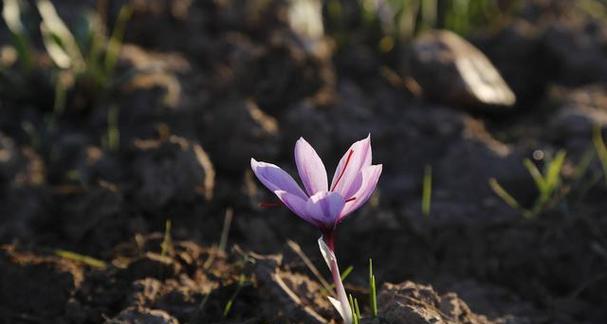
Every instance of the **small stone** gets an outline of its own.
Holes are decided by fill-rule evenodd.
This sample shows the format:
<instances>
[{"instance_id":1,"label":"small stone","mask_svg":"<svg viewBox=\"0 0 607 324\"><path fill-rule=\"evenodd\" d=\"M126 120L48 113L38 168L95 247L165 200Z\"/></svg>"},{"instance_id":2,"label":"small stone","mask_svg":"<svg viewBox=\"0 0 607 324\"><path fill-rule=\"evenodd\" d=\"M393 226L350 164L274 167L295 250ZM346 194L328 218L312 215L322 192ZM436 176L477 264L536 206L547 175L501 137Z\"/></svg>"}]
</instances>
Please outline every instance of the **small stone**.
<instances>
[{"instance_id":1,"label":"small stone","mask_svg":"<svg viewBox=\"0 0 607 324\"><path fill-rule=\"evenodd\" d=\"M438 295L431 286L423 285L408 281L400 284L385 283L378 297L378 304L381 306L379 312L384 320L388 323L435 324L456 324L460 323L473 324L488 324L493 322L488 320L485 316L474 314L469 308L463 300L459 299L455 293L449 293L442 295Z\"/></svg>"},{"instance_id":2,"label":"small stone","mask_svg":"<svg viewBox=\"0 0 607 324\"><path fill-rule=\"evenodd\" d=\"M500 74L487 57L479 50L463 38L450 31L431 31L414 41L411 55L408 62L413 76L423 89L424 94L431 98L444 103L461 105L471 107L482 106L509 107L514 105L516 100L515 95L503 79Z\"/></svg>"}]
</instances>

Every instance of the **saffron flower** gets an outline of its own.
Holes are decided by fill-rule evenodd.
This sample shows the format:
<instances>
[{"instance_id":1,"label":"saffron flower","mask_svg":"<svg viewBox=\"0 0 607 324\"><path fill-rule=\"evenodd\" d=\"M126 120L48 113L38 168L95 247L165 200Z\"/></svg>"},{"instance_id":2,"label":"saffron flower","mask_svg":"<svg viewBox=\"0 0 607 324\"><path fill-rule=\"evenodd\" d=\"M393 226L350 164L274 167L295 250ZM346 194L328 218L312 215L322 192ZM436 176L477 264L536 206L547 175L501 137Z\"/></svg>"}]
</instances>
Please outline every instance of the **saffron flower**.
<instances>
[{"instance_id":1,"label":"saffron flower","mask_svg":"<svg viewBox=\"0 0 607 324\"><path fill-rule=\"evenodd\" d=\"M369 199L375 189L382 171L382 165L372 165L372 154L370 134L365 139L355 142L342 157L335 172L330 187L328 183L327 173L324 165L317 153L308 142L301 138L296 142L294 155L299 176L303 184L303 190L289 174L276 165L251 159L251 167L257 178L280 199L283 204L299 217L321 230L322 236L319 240L319 246L326 262L333 275L338 299L329 298L347 324L352 322L352 315L348 300L341 279L335 255L335 229L346 217L359 208Z\"/></svg>"}]
</instances>

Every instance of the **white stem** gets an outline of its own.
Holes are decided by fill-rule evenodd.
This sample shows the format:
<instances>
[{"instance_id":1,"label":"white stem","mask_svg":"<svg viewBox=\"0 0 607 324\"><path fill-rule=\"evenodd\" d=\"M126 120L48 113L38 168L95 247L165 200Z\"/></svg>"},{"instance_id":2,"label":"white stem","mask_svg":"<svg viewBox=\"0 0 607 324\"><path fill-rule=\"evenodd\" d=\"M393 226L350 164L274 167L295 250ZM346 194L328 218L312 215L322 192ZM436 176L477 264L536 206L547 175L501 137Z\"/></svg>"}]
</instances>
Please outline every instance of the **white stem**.
<instances>
[{"instance_id":1,"label":"white stem","mask_svg":"<svg viewBox=\"0 0 607 324\"><path fill-rule=\"evenodd\" d=\"M352 316L352 312L341 278L337 260L334 253L326 244L322 236L318 241L321 252L332 274L333 281L336 288L337 298L329 297L330 301L337 310L343 319L345 324L352 324L353 320Z\"/></svg>"},{"instance_id":2,"label":"white stem","mask_svg":"<svg viewBox=\"0 0 607 324\"><path fill-rule=\"evenodd\" d=\"M352 315L352 311L342 282L340 273L337 261L335 257L331 261L331 271L333 280L336 288L337 298L340 303L343 310L343 314L342 315L346 324L350 324L353 322Z\"/></svg>"}]
</instances>

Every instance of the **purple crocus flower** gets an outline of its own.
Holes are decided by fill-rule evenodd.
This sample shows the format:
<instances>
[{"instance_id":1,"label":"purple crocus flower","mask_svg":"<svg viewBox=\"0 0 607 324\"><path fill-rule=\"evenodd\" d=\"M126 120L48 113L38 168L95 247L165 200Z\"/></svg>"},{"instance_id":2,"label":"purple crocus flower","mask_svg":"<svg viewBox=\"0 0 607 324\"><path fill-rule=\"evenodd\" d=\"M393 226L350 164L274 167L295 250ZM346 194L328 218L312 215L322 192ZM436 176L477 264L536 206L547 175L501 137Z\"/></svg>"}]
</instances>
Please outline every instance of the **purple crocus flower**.
<instances>
[{"instance_id":1,"label":"purple crocus flower","mask_svg":"<svg viewBox=\"0 0 607 324\"><path fill-rule=\"evenodd\" d=\"M294 213L306 221L319 228L324 235L328 234L351 213L362 206L369 198L375 189L382 170L382 165L371 165L372 154L370 136L353 144L339 162L330 187L328 185L327 174L324 164L316 152L308 142L300 137L295 146L295 161L305 192L289 174L276 165L251 159L251 166L258 179L269 189Z\"/></svg>"},{"instance_id":2,"label":"purple crocus flower","mask_svg":"<svg viewBox=\"0 0 607 324\"><path fill-rule=\"evenodd\" d=\"M382 169L382 165L372 165L372 153L369 134L365 139L355 142L344 155L339 163L329 187L326 169L321 159L309 143L302 138L298 140L295 146L295 160L300 178L303 184L304 191L289 174L276 165L251 159L251 166L258 179L269 189L274 192L281 202L294 213L320 230L323 235L319 243L322 253L332 273L336 286L338 300L330 299L347 323L351 322L351 312L340 277L336 259L334 254L335 228L340 223L350 214L362 206L370 197L377 185Z\"/></svg>"}]
</instances>

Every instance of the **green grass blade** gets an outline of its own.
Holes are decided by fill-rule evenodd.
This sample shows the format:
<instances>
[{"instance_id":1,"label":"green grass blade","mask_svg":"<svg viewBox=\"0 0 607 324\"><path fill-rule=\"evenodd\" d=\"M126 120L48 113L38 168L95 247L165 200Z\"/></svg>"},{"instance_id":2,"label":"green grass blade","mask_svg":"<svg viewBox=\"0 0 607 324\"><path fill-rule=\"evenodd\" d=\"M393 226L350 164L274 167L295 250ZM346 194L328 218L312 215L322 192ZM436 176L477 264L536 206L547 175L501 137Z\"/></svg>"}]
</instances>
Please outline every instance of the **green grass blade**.
<instances>
[{"instance_id":1,"label":"green grass blade","mask_svg":"<svg viewBox=\"0 0 607 324\"><path fill-rule=\"evenodd\" d=\"M356 316L356 322L359 323L360 323L361 318L362 318L358 302L356 298L354 298L354 312Z\"/></svg>"},{"instance_id":2,"label":"green grass blade","mask_svg":"<svg viewBox=\"0 0 607 324\"><path fill-rule=\"evenodd\" d=\"M122 46L124 36L126 29L127 24L131 17L133 12L133 9L131 5L123 5L120 10L114 28L110 37L104 64L106 73L108 75L112 73L118 59L120 50Z\"/></svg>"},{"instance_id":3,"label":"green grass blade","mask_svg":"<svg viewBox=\"0 0 607 324\"><path fill-rule=\"evenodd\" d=\"M495 193L500 198L513 209L521 210L521 208L519 204L514 197L511 196L498 182L495 178L491 178L490 180L489 178L489 184L491 188Z\"/></svg>"},{"instance_id":4,"label":"green grass blade","mask_svg":"<svg viewBox=\"0 0 607 324\"><path fill-rule=\"evenodd\" d=\"M551 160L548 166L545 177L546 190L548 190L548 194L552 194L558 187L560 183L561 179L560 174L565 161L566 156L566 152L563 150L559 150L557 154L553 160Z\"/></svg>"},{"instance_id":5,"label":"green grass blade","mask_svg":"<svg viewBox=\"0 0 607 324\"><path fill-rule=\"evenodd\" d=\"M341 274L341 278L342 282L350 275L354 268L352 267L354 266L350 266L344 270Z\"/></svg>"},{"instance_id":6,"label":"green grass blade","mask_svg":"<svg viewBox=\"0 0 607 324\"><path fill-rule=\"evenodd\" d=\"M526 158L523 162L524 165L527 169L529 173L532 177L534 181L539 192L542 193L546 192L547 188L546 182L543 175L542 174L535 164L530 160Z\"/></svg>"},{"instance_id":7,"label":"green grass blade","mask_svg":"<svg viewBox=\"0 0 607 324\"><path fill-rule=\"evenodd\" d=\"M172 224L170 219L167 219L165 223L165 230L163 240L161 244L161 256L166 256L173 248L172 240L171 235L171 230Z\"/></svg>"},{"instance_id":8,"label":"green grass blade","mask_svg":"<svg viewBox=\"0 0 607 324\"><path fill-rule=\"evenodd\" d=\"M373 263L371 257L369 260L369 291L370 296L369 300L372 318L376 318L378 315L377 297L375 277L373 271Z\"/></svg>"},{"instance_id":9,"label":"green grass blade","mask_svg":"<svg viewBox=\"0 0 607 324\"><path fill-rule=\"evenodd\" d=\"M224 318L228 316L233 306L233 304L236 298L244 285L245 281L245 277L242 273L239 278L238 286L237 287L233 294L226 304L224 308L223 316Z\"/></svg>"},{"instance_id":10,"label":"green grass blade","mask_svg":"<svg viewBox=\"0 0 607 324\"><path fill-rule=\"evenodd\" d=\"M107 145L109 150L114 152L119 150L120 146L120 140L119 117L119 107L116 105L111 105L108 111L107 120L108 127L107 125Z\"/></svg>"},{"instance_id":11,"label":"green grass blade","mask_svg":"<svg viewBox=\"0 0 607 324\"><path fill-rule=\"evenodd\" d=\"M30 43L21 19L21 6L19 0L4 0L2 15L4 21L10 31L13 43L17 51L20 62L28 70L32 67L32 59Z\"/></svg>"},{"instance_id":12,"label":"green grass blade","mask_svg":"<svg viewBox=\"0 0 607 324\"><path fill-rule=\"evenodd\" d=\"M107 267L106 263L102 261L89 256L82 255L74 252L59 249L55 250L55 254L60 257L66 259L79 262L95 268L103 269Z\"/></svg>"},{"instance_id":13,"label":"green grass blade","mask_svg":"<svg viewBox=\"0 0 607 324\"><path fill-rule=\"evenodd\" d=\"M429 216L431 208L432 183L432 167L428 165L425 168L423 181L422 196L422 214L427 217Z\"/></svg>"},{"instance_id":14,"label":"green grass blade","mask_svg":"<svg viewBox=\"0 0 607 324\"><path fill-rule=\"evenodd\" d=\"M351 294L349 294L348 297L349 302L351 311L352 313L352 320L353 320L352 324L359 324L359 321L356 313L355 304L353 298Z\"/></svg>"}]
</instances>

